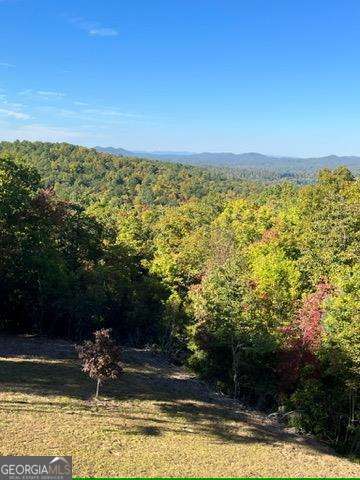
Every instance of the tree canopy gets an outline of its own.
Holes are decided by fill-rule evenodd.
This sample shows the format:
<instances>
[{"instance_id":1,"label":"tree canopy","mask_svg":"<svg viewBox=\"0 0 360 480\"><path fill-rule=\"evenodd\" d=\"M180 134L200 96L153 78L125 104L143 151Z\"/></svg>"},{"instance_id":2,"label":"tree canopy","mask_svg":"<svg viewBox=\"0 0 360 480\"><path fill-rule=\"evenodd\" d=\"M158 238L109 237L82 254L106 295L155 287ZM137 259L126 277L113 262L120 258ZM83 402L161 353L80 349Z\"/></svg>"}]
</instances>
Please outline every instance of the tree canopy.
<instances>
[{"instance_id":1,"label":"tree canopy","mask_svg":"<svg viewBox=\"0 0 360 480\"><path fill-rule=\"evenodd\" d=\"M206 169L109 155L73 145L21 142L0 144L0 290L2 301L0 325L3 330L85 338L95 329L112 328L117 339L136 345L155 344L179 362L184 362L222 391L258 408L272 410L280 406L299 413L294 422L304 430L314 432L346 452L359 453L359 407L356 401L360 385L359 275L360 241L360 183L346 167L320 171L316 183L300 187L285 182L267 185L230 178Z\"/></svg>"}]
</instances>

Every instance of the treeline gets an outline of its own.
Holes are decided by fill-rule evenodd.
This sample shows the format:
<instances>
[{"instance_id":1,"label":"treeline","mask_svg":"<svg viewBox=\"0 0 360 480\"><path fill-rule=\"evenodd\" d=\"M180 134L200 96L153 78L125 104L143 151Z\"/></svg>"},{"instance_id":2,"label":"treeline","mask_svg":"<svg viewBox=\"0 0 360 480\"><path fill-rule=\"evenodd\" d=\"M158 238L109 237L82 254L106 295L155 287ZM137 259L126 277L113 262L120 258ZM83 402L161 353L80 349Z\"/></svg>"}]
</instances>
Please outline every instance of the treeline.
<instances>
[{"instance_id":1,"label":"treeline","mask_svg":"<svg viewBox=\"0 0 360 480\"><path fill-rule=\"evenodd\" d=\"M1 233L0 287L2 299L1 327L9 331L35 331L49 334L83 337L98 326L111 327L122 340L138 345L156 344L179 361L186 363L222 391L249 405L269 411L282 407L293 424L304 431L312 432L344 452L357 456L360 452L359 405L360 343L359 292L360 288L360 184L346 167L320 171L317 184L300 187L287 183L265 187L213 178L207 170L157 164L160 173L148 178L153 163L134 159L129 160L63 144L56 145L35 143L14 142L12 154L0 162L0 211ZM141 200L138 189L131 197L112 198L112 182L106 183L101 173L92 183L91 172L103 171L102 161L118 165L118 173L123 179L143 171L146 179L153 178L152 192L156 192L165 172L170 183L161 190L153 203ZM81 157L89 177L86 187L76 184L77 174L67 187L58 180L67 170L65 157L60 156L62 167L42 179L30 165L43 165L42 175L60 163L54 152L73 150L69 163ZM203 182L195 192L186 193L185 184L195 177ZM100 202L95 194L101 183L106 193ZM77 187L83 208L68 201L77 195ZM28 149L21 158L18 150Z\"/></svg>"}]
</instances>

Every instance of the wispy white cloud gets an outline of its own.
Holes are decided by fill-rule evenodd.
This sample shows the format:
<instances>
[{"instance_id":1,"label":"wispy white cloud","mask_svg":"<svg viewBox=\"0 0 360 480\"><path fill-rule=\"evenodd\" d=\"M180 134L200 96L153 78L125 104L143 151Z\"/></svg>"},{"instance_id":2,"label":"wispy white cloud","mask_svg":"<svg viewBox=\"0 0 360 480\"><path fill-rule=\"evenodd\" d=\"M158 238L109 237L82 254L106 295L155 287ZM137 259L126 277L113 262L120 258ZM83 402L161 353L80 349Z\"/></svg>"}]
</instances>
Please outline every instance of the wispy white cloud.
<instances>
[{"instance_id":1,"label":"wispy white cloud","mask_svg":"<svg viewBox=\"0 0 360 480\"><path fill-rule=\"evenodd\" d=\"M84 132L61 127L38 124L30 124L15 128L3 127L0 126L0 133L1 137L11 140L20 139L50 141L79 141L80 138L84 137Z\"/></svg>"},{"instance_id":2,"label":"wispy white cloud","mask_svg":"<svg viewBox=\"0 0 360 480\"><path fill-rule=\"evenodd\" d=\"M20 92L19 90L18 95L25 96L31 95L34 92L30 89L26 89L21 91Z\"/></svg>"},{"instance_id":3,"label":"wispy white cloud","mask_svg":"<svg viewBox=\"0 0 360 480\"><path fill-rule=\"evenodd\" d=\"M73 104L77 106L88 106L89 104L85 102L79 101L74 101Z\"/></svg>"},{"instance_id":4,"label":"wispy white cloud","mask_svg":"<svg viewBox=\"0 0 360 480\"><path fill-rule=\"evenodd\" d=\"M41 90L36 92L38 95L49 98L52 98L57 97L55 98L64 97L66 96L66 94L62 92L52 91L45 91Z\"/></svg>"},{"instance_id":5,"label":"wispy white cloud","mask_svg":"<svg viewBox=\"0 0 360 480\"><path fill-rule=\"evenodd\" d=\"M23 108L25 105L21 103L17 102L13 102L5 101L3 103L12 108Z\"/></svg>"},{"instance_id":6,"label":"wispy white cloud","mask_svg":"<svg viewBox=\"0 0 360 480\"><path fill-rule=\"evenodd\" d=\"M92 108L90 109L86 109L85 108L84 113L94 115L110 116L115 117L136 118L144 118L144 116L140 114L136 114L124 112L117 110L113 109L101 108Z\"/></svg>"},{"instance_id":7,"label":"wispy white cloud","mask_svg":"<svg viewBox=\"0 0 360 480\"><path fill-rule=\"evenodd\" d=\"M114 28L104 26L98 22L89 21L81 17L72 17L68 18L69 22L78 28L87 32L90 36L111 37L118 36L119 34L118 30Z\"/></svg>"},{"instance_id":8,"label":"wispy white cloud","mask_svg":"<svg viewBox=\"0 0 360 480\"><path fill-rule=\"evenodd\" d=\"M62 98L66 97L66 93L57 91L47 90L41 90L35 91L31 89L26 89L21 91L20 92L19 90L18 95L22 96L31 97L35 97L46 99L53 99Z\"/></svg>"},{"instance_id":9,"label":"wispy white cloud","mask_svg":"<svg viewBox=\"0 0 360 480\"><path fill-rule=\"evenodd\" d=\"M115 110L100 108L89 108L91 109L86 109L85 108L84 113L92 115L115 116L122 116L121 112L119 112Z\"/></svg>"},{"instance_id":10,"label":"wispy white cloud","mask_svg":"<svg viewBox=\"0 0 360 480\"><path fill-rule=\"evenodd\" d=\"M89 30L89 35L94 36L108 37L109 36L118 36L118 31L112 28L94 28Z\"/></svg>"},{"instance_id":11,"label":"wispy white cloud","mask_svg":"<svg viewBox=\"0 0 360 480\"><path fill-rule=\"evenodd\" d=\"M11 63L5 62L0 62L0 66L2 67L9 68L14 68L15 66L16 65Z\"/></svg>"},{"instance_id":12,"label":"wispy white cloud","mask_svg":"<svg viewBox=\"0 0 360 480\"><path fill-rule=\"evenodd\" d=\"M63 117L75 117L79 116L79 112L69 109L58 109L57 112L57 114Z\"/></svg>"},{"instance_id":13,"label":"wispy white cloud","mask_svg":"<svg viewBox=\"0 0 360 480\"><path fill-rule=\"evenodd\" d=\"M0 114L5 116L14 118L20 120L26 120L31 118L30 115L29 115L25 113L13 110L6 109L0 108Z\"/></svg>"},{"instance_id":14,"label":"wispy white cloud","mask_svg":"<svg viewBox=\"0 0 360 480\"><path fill-rule=\"evenodd\" d=\"M91 124L93 128L100 128L101 124L105 128L117 127L129 122L129 120L137 120L137 118L133 118L132 114L123 113L119 111L101 108L80 108L76 109L66 108L59 108L53 105L37 105L35 108L41 118L45 115L55 119L64 118L71 120L73 122L83 122ZM132 118L128 118L129 115Z\"/></svg>"},{"instance_id":15,"label":"wispy white cloud","mask_svg":"<svg viewBox=\"0 0 360 480\"><path fill-rule=\"evenodd\" d=\"M7 106L8 107L17 109L22 108L25 106L23 103L15 102L8 101L7 96L3 94L0 94L0 103Z\"/></svg>"}]
</instances>

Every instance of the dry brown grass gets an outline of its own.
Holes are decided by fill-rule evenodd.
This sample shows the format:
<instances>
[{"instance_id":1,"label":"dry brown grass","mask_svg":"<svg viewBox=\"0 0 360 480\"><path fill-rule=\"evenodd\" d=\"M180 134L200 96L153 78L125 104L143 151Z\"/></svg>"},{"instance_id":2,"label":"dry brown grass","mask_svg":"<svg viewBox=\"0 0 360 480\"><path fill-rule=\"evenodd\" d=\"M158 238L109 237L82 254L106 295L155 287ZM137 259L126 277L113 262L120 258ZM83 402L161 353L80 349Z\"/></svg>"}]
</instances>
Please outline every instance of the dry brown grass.
<instances>
[{"instance_id":1,"label":"dry brown grass","mask_svg":"<svg viewBox=\"0 0 360 480\"><path fill-rule=\"evenodd\" d=\"M315 442L280 428L261 416L237 410L231 402L217 398L202 384L182 370L171 366L164 360L147 351L129 350L125 352L126 368L122 379L103 387L100 402L91 401L95 386L80 370L71 345L65 342L46 342L30 338L0 337L0 455L72 455L75 476L307 476L360 477L360 465L335 456Z\"/></svg>"}]
</instances>

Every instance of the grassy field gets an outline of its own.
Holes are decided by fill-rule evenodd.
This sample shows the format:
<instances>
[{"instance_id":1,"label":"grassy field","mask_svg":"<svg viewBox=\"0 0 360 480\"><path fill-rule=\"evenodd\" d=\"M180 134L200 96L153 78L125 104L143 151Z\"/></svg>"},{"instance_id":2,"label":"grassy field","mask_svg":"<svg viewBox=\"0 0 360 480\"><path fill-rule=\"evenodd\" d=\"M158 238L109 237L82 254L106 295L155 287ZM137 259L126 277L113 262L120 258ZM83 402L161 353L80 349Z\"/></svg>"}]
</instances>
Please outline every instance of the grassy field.
<instances>
[{"instance_id":1,"label":"grassy field","mask_svg":"<svg viewBox=\"0 0 360 480\"><path fill-rule=\"evenodd\" d=\"M91 400L96 385L81 372L71 344L64 342L46 342L31 338L2 336L0 342L0 455L72 455L75 476L343 476L360 477L360 465L338 457L316 442L285 430L259 415L239 410L228 400L219 398L204 385L181 369L171 366L163 359L147 351L131 350L124 351L125 371L121 379L105 385L97 402Z\"/></svg>"}]
</instances>

